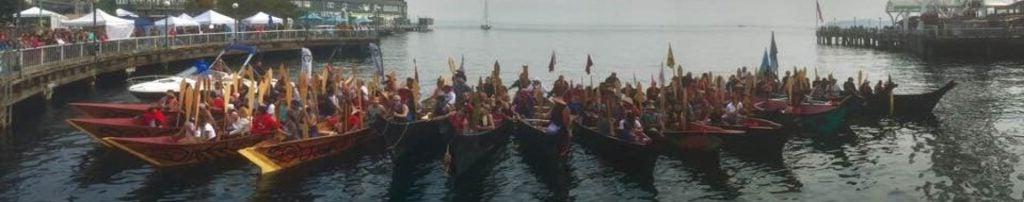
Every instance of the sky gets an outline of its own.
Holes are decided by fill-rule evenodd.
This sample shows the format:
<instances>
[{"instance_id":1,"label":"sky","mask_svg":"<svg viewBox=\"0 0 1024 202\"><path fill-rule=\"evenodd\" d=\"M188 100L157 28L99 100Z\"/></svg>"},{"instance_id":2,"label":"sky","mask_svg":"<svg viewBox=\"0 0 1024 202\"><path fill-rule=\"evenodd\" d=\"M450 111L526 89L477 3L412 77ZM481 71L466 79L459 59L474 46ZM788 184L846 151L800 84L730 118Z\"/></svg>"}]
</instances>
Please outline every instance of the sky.
<instances>
[{"instance_id":1,"label":"sky","mask_svg":"<svg viewBox=\"0 0 1024 202\"><path fill-rule=\"evenodd\" d=\"M681 25L755 25L778 26L813 26L816 20L815 0L489 0L492 24L527 24L550 25L576 24L581 25L660 25L664 26ZM473 23L482 21L483 0L407 0L410 17L434 17L438 24L453 23ZM880 16L889 19L884 11L887 0L820 0L825 21L839 20L844 21L856 18L877 20Z\"/></svg>"}]
</instances>

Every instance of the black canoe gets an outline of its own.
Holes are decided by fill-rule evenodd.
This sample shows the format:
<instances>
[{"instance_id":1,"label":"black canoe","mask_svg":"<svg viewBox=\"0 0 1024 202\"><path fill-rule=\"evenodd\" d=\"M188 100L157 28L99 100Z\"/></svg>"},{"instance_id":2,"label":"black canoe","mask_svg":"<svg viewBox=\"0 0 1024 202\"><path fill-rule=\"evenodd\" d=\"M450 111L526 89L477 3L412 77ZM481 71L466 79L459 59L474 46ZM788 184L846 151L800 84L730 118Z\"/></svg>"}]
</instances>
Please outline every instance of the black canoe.
<instances>
[{"instance_id":1,"label":"black canoe","mask_svg":"<svg viewBox=\"0 0 1024 202\"><path fill-rule=\"evenodd\" d=\"M572 131L576 134L575 139L581 143L581 145L598 154L598 157L603 158L616 168L628 172L634 172L641 174L650 175L653 171L654 165L658 154L654 146L653 141L644 134L635 134L638 136L637 140L626 140L599 132L596 128L586 126L578 122L573 122Z\"/></svg>"},{"instance_id":2,"label":"black canoe","mask_svg":"<svg viewBox=\"0 0 1024 202\"><path fill-rule=\"evenodd\" d=\"M498 127L494 129L485 131L476 131L457 134L452 138L447 147L445 157L446 173L453 179L458 179L470 170L478 167L476 165L486 158L491 156L506 145L514 127L511 120L507 120L500 123L498 123Z\"/></svg>"},{"instance_id":3,"label":"black canoe","mask_svg":"<svg viewBox=\"0 0 1024 202\"><path fill-rule=\"evenodd\" d=\"M728 150L743 155L758 156L775 157L780 156L785 144L789 139L791 133L784 128L782 124L776 123L768 120L755 118L744 118L735 124L720 124L712 125L728 130L744 131L744 134L725 135L721 136L724 142L724 147Z\"/></svg>"},{"instance_id":4,"label":"black canoe","mask_svg":"<svg viewBox=\"0 0 1024 202\"><path fill-rule=\"evenodd\" d=\"M387 149L391 151L393 158L396 163L408 160L414 160L419 159L424 160L437 155L443 152L448 142L455 133L454 128L446 115L429 119L403 123L380 119L375 122L373 128L381 134L385 141Z\"/></svg>"},{"instance_id":5,"label":"black canoe","mask_svg":"<svg viewBox=\"0 0 1024 202\"><path fill-rule=\"evenodd\" d=\"M954 81L949 81L942 87L931 92L920 94L894 95L890 96L892 88L886 91L890 93L866 98L863 99L864 104L862 109L858 110L858 115L879 116L890 115L900 117L914 117L926 115L930 115L937 104L945 94L958 84Z\"/></svg>"},{"instance_id":6,"label":"black canoe","mask_svg":"<svg viewBox=\"0 0 1024 202\"><path fill-rule=\"evenodd\" d=\"M650 136L657 146L661 149L663 153L674 154L690 160L694 160L694 164L705 166L710 166L717 167L719 164L719 153L721 149L722 141L723 136L731 136L744 134L746 132L734 130L728 130L699 123L690 123L685 131L672 130L663 132L652 132Z\"/></svg>"},{"instance_id":7,"label":"black canoe","mask_svg":"<svg viewBox=\"0 0 1024 202\"><path fill-rule=\"evenodd\" d=\"M568 128L563 128L555 135L547 135L543 128L548 124L548 120L529 119L514 119L515 130L514 135L518 147L522 149L526 158L531 161L562 169L566 168L565 164L571 156L570 151L570 142L572 138L572 134Z\"/></svg>"}]
</instances>

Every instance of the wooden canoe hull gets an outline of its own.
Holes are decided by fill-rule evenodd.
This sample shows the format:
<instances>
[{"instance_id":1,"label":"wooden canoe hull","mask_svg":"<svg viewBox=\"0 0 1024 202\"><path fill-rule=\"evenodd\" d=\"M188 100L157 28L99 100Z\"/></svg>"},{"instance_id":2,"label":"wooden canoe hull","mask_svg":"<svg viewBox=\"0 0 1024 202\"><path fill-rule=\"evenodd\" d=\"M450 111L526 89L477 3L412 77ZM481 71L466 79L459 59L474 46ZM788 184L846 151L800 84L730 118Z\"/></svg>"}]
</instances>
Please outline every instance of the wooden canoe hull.
<instances>
[{"instance_id":1,"label":"wooden canoe hull","mask_svg":"<svg viewBox=\"0 0 1024 202\"><path fill-rule=\"evenodd\" d=\"M323 136L312 138L265 145L259 145L237 150L241 155L261 169L261 174L269 174L327 157L333 156L347 152L360 145L376 137L375 131L371 129L362 129L343 134L335 135Z\"/></svg>"},{"instance_id":2,"label":"wooden canoe hull","mask_svg":"<svg viewBox=\"0 0 1024 202\"><path fill-rule=\"evenodd\" d=\"M726 149L739 154L758 156L780 156L784 148L786 142L790 139L790 135L782 125L777 123L762 119L748 118L743 121L745 122L749 121L756 124L743 124L739 126L721 126L723 129L744 131L744 134L730 135L722 136L723 142Z\"/></svg>"},{"instance_id":3,"label":"wooden canoe hull","mask_svg":"<svg viewBox=\"0 0 1024 202\"><path fill-rule=\"evenodd\" d=\"M549 189L557 196L567 196L569 184L570 175L568 162L571 157L571 142L573 134L567 126L561 130L555 135L547 135L541 126L546 124L548 120L530 120L516 119L513 121L514 127L513 138L516 143L516 149L522 154L523 158L526 163Z\"/></svg>"},{"instance_id":4,"label":"wooden canoe hull","mask_svg":"<svg viewBox=\"0 0 1024 202\"><path fill-rule=\"evenodd\" d=\"M152 105L145 103L71 103L69 104L74 109L82 114L85 118L120 118L133 117L144 114ZM171 117L178 115L176 111L167 111L169 112L164 112L166 116Z\"/></svg>"},{"instance_id":5,"label":"wooden canoe hull","mask_svg":"<svg viewBox=\"0 0 1024 202\"><path fill-rule=\"evenodd\" d=\"M79 119L71 119L65 120L68 124L80 130L88 135L96 141L106 146L111 146L101 139L108 137L146 137L169 136L178 133L181 129L177 127L153 127L138 125L133 118L81 118Z\"/></svg>"},{"instance_id":6,"label":"wooden canoe hull","mask_svg":"<svg viewBox=\"0 0 1024 202\"><path fill-rule=\"evenodd\" d=\"M719 155L723 142L722 137L745 134L743 131L728 130L698 123L689 123L686 131L666 131L658 133L656 132L650 136L655 143L664 153L673 154L688 160L692 160L695 164L703 166L717 166L720 158Z\"/></svg>"},{"instance_id":7,"label":"wooden canoe hull","mask_svg":"<svg viewBox=\"0 0 1024 202\"><path fill-rule=\"evenodd\" d=\"M838 135L846 125L846 121L852 110L853 102L844 102L836 106L824 104L813 104L800 106L798 112L788 112L784 111L785 107L779 108L786 103L775 100L758 103L759 112L758 116L784 125L784 127L795 128L801 132L810 133L823 137L832 137Z\"/></svg>"},{"instance_id":8,"label":"wooden canoe hull","mask_svg":"<svg viewBox=\"0 0 1024 202\"><path fill-rule=\"evenodd\" d=\"M618 139L599 132L595 129L584 126L578 122L573 122L572 127L573 134L577 134L574 137L581 145L596 153L599 158L603 158L615 168L626 171L649 175L653 172L654 165L658 155L652 140L644 143L629 142Z\"/></svg>"},{"instance_id":9,"label":"wooden canoe hull","mask_svg":"<svg viewBox=\"0 0 1024 202\"><path fill-rule=\"evenodd\" d=\"M109 137L103 139L107 143L136 157L143 160L156 167L170 167L190 165L206 162L222 158L237 156L237 150L255 145L269 138L268 136L245 135L243 136L224 140L199 143L177 143L174 136L131 138Z\"/></svg>"},{"instance_id":10,"label":"wooden canoe hull","mask_svg":"<svg viewBox=\"0 0 1024 202\"><path fill-rule=\"evenodd\" d=\"M917 117L926 115L930 115L935 107L944 95L954 88L958 84L954 81L950 81L942 87L931 92L920 94L896 95L889 96L891 93L863 99L863 105L856 112L857 115L868 116L885 116L889 115L897 117Z\"/></svg>"},{"instance_id":11,"label":"wooden canoe hull","mask_svg":"<svg viewBox=\"0 0 1024 202\"><path fill-rule=\"evenodd\" d=\"M468 171L478 167L477 164L490 157L507 144L512 131L512 125L510 120L499 124L499 127L493 130L466 134L455 135L446 148L445 162L447 174L454 179L459 179Z\"/></svg>"},{"instance_id":12,"label":"wooden canoe hull","mask_svg":"<svg viewBox=\"0 0 1024 202\"><path fill-rule=\"evenodd\" d=\"M514 136L518 147L523 151L524 157L531 161L543 164L551 165L552 167L565 168L566 161L571 158L570 147L570 142L573 135L570 129L567 127L560 130L558 135L547 135L543 129L524 120L514 120L515 128Z\"/></svg>"},{"instance_id":13,"label":"wooden canoe hull","mask_svg":"<svg viewBox=\"0 0 1024 202\"><path fill-rule=\"evenodd\" d=\"M448 142L455 134L454 126L452 125L447 116L442 116L427 120L423 120L407 123L401 123L384 120L379 120L373 124L375 130L380 132L384 139L388 150L390 150L395 163L407 162L415 160L426 160L436 156L444 152Z\"/></svg>"}]
</instances>

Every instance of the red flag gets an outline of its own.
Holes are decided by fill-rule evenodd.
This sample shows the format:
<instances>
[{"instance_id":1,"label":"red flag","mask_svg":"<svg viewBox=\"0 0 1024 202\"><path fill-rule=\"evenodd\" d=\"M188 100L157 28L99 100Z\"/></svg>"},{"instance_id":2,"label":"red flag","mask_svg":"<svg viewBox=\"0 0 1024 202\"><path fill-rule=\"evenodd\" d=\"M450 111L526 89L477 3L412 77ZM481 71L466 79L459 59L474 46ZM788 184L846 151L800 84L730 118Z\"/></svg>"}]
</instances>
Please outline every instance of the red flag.
<instances>
[{"instance_id":1,"label":"red flag","mask_svg":"<svg viewBox=\"0 0 1024 202\"><path fill-rule=\"evenodd\" d=\"M552 51L551 58L549 65L549 72L553 72L555 67L556 62L556 58L555 53L556 52Z\"/></svg>"},{"instance_id":2,"label":"red flag","mask_svg":"<svg viewBox=\"0 0 1024 202\"><path fill-rule=\"evenodd\" d=\"M816 1L816 7L817 15L819 22L824 22L822 11L820 4L820 2Z\"/></svg>"},{"instance_id":3,"label":"red flag","mask_svg":"<svg viewBox=\"0 0 1024 202\"><path fill-rule=\"evenodd\" d=\"M586 69L585 69L587 74L589 75L591 72L591 68L594 64L593 62L590 54L587 55Z\"/></svg>"}]
</instances>

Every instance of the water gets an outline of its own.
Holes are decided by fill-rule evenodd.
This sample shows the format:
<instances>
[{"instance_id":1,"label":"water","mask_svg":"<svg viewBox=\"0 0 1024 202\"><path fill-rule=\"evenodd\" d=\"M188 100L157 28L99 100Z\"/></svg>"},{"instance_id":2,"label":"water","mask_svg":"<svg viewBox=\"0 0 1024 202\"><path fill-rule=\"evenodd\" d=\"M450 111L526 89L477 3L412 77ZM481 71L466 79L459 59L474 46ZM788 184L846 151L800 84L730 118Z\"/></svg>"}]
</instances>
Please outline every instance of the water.
<instances>
[{"instance_id":1,"label":"water","mask_svg":"<svg viewBox=\"0 0 1024 202\"><path fill-rule=\"evenodd\" d=\"M815 46L811 28L776 28L782 66L817 67L822 75L833 72L842 79L863 70L871 80L890 76L901 85L897 92L912 93L934 90L950 79L962 83L940 102L933 118L917 121L884 120L852 123L850 141L823 141L798 138L788 142L781 160L752 159L723 152L720 169L705 170L671 157L659 157L650 181L619 171L582 147L574 145L567 198L582 201L775 200L913 201L924 200L1024 200L1021 130L1024 117L1024 70L1019 62L956 61L924 61L899 53L832 47ZM119 84L99 84L95 89L82 84L58 90L55 100L45 104L37 100L22 105L14 133L0 139L0 201L225 200L298 200L353 201L403 200L424 201L466 200L507 201L539 201L559 198L559 193L551 191L511 145L486 168L475 187L451 188L438 160L396 177L389 156L370 148L269 177L260 177L257 168L242 160L231 160L189 169L157 170L124 154L97 146L88 138L62 121L76 115L64 104L75 101L127 101L134 100ZM551 82L560 73L577 82L590 82L583 70L586 53L594 55L596 80L613 70L624 80L631 81L634 74L645 86L665 57L667 46L672 43L678 61L689 71L728 72L739 66L757 66L772 30L762 27L563 27L526 26L520 27L497 27L487 32L471 27L440 27L431 33L409 33L381 40L387 67L403 76L412 76L412 59L416 59L427 91L436 77L447 74L447 58L464 55L470 77L486 74L495 60L501 60L504 80L511 81L524 63L531 66L531 75ZM337 61L364 74L370 71L367 61L349 58ZM557 51L559 64L553 74L545 70L552 50Z\"/></svg>"}]
</instances>

